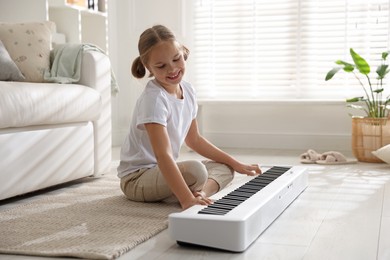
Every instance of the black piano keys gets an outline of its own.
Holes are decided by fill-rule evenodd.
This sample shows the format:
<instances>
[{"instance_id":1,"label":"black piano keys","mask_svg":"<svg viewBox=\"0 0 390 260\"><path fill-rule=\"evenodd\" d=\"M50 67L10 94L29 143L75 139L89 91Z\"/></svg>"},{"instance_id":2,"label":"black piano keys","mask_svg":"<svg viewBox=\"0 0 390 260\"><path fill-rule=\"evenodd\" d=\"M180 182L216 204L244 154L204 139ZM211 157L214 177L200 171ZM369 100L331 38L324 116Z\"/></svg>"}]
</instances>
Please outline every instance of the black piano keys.
<instances>
[{"instance_id":1,"label":"black piano keys","mask_svg":"<svg viewBox=\"0 0 390 260\"><path fill-rule=\"evenodd\" d=\"M289 170L292 167L287 167L273 166L273 167L263 173L264 174L259 175L238 188L234 190L220 199L215 201L214 203L204 208L197 213L200 214L224 215L236 207L259 191L270 183Z\"/></svg>"}]
</instances>

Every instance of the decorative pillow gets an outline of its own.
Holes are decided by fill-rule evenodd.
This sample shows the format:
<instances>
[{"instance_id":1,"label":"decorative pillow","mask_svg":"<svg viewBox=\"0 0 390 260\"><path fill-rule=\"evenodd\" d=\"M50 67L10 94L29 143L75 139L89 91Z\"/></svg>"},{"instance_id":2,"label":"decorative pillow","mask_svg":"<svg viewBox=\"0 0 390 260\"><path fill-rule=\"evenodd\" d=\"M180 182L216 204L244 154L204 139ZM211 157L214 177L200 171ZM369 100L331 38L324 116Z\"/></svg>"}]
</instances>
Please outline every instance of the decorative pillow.
<instances>
[{"instance_id":1,"label":"decorative pillow","mask_svg":"<svg viewBox=\"0 0 390 260\"><path fill-rule=\"evenodd\" d=\"M23 81L25 78L17 66L11 58L1 40L0 41L0 69L1 67L0 74L0 81L9 81L7 80L14 81Z\"/></svg>"},{"instance_id":2,"label":"decorative pillow","mask_svg":"<svg viewBox=\"0 0 390 260\"><path fill-rule=\"evenodd\" d=\"M390 144L389 144L377 150L372 152L374 155L383 161L389 164L390 164Z\"/></svg>"},{"instance_id":3,"label":"decorative pillow","mask_svg":"<svg viewBox=\"0 0 390 260\"><path fill-rule=\"evenodd\" d=\"M38 23L19 23L15 24L11 23L0 23L0 39L3 43L9 54L25 77L25 81L34 82L43 82L43 75L45 70L49 69L50 63L51 32L52 22L42 22Z\"/></svg>"}]
</instances>

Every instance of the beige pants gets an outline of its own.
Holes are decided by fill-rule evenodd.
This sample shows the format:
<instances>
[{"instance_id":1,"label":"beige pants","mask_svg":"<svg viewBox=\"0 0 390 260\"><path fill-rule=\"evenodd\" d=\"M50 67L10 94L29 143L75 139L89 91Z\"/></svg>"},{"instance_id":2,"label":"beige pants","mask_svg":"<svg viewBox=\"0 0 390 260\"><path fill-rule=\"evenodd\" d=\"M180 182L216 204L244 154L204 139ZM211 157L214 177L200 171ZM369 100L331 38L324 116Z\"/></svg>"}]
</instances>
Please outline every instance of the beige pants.
<instances>
[{"instance_id":1,"label":"beige pants","mask_svg":"<svg viewBox=\"0 0 390 260\"><path fill-rule=\"evenodd\" d=\"M130 174L122 178L120 183L122 191L130 200L144 202L160 201L173 196L173 194L169 187L166 183L160 170L157 166L153 168L144 168ZM201 191L208 179L213 179L219 184L219 190L223 188L232 181L234 172L233 169L226 165L212 161L207 161L187 160L189 161L178 162L177 164L182 174L184 179L191 191Z\"/></svg>"}]
</instances>

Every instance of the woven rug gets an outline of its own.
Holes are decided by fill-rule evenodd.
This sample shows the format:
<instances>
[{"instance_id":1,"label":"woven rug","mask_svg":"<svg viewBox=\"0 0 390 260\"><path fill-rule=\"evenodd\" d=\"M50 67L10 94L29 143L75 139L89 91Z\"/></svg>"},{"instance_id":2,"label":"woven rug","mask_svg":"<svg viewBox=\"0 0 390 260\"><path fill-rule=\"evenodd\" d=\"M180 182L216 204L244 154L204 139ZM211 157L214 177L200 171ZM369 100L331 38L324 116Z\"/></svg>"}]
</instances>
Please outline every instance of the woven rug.
<instances>
[{"instance_id":1,"label":"woven rug","mask_svg":"<svg viewBox=\"0 0 390 260\"><path fill-rule=\"evenodd\" d=\"M121 192L118 178L112 173L98 178L87 178L72 185L50 192L46 195L39 195L38 199L23 203L13 208L0 211L0 253L7 254L17 254L41 256L62 256L95 259L109 259L116 258L167 228L167 217L170 213L180 211L178 203L138 203L127 200Z\"/></svg>"}]
</instances>

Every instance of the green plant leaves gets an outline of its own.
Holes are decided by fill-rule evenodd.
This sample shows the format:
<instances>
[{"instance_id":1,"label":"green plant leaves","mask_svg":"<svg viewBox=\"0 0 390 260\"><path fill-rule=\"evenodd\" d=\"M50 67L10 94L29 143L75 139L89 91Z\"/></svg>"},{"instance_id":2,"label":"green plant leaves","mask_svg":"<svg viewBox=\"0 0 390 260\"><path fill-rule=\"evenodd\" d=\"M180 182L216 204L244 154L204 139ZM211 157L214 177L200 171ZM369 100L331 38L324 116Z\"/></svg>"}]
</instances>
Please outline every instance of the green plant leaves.
<instances>
[{"instance_id":1,"label":"green plant leaves","mask_svg":"<svg viewBox=\"0 0 390 260\"><path fill-rule=\"evenodd\" d=\"M341 65L343 65L343 70L347 72L352 72L354 70L355 66L353 64L340 60L338 60L334 63Z\"/></svg>"},{"instance_id":2,"label":"green plant leaves","mask_svg":"<svg viewBox=\"0 0 390 260\"><path fill-rule=\"evenodd\" d=\"M364 100L364 97L353 97L355 98L346 99L346 102L350 103L354 102L358 102Z\"/></svg>"},{"instance_id":3,"label":"green plant leaves","mask_svg":"<svg viewBox=\"0 0 390 260\"><path fill-rule=\"evenodd\" d=\"M386 77L385 76L389 73L390 69L389 71L388 66L389 65L383 64L379 66L378 67L376 71L376 72L378 75L378 79L382 79Z\"/></svg>"},{"instance_id":4,"label":"green plant leaves","mask_svg":"<svg viewBox=\"0 0 390 260\"><path fill-rule=\"evenodd\" d=\"M371 91L378 94L379 93L381 93L385 90L382 88L378 89Z\"/></svg>"},{"instance_id":5,"label":"green plant leaves","mask_svg":"<svg viewBox=\"0 0 390 260\"><path fill-rule=\"evenodd\" d=\"M354 65L347 62L341 60L337 60L335 63L339 65L342 65L342 67L336 67L329 71L326 76L325 79L325 81L327 81L333 78L334 75L341 69L342 69L346 72L351 72L353 71L355 67Z\"/></svg>"},{"instance_id":6,"label":"green plant leaves","mask_svg":"<svg viewBox=\"0 0 390 260\"><path fill-rule=\"evenodd\" d=\"M379 118L388 116L390 109L390 95L383 100L382 95L384 91L383 84L383 80L390 71L389 65L385 64L388 56L389 52L382 52L382 63L376 70L378 83L377 81L376 86L372 85L370 77L370 66L365 59L358 54L351 48L350 53L354 63L353 64L340 60L335 61L339 66L330 70L327 74L325 79L326 81L332 79L334 75L342 69L348 73L352 72L362 87L365 94L365 96L357 97L346 99L347 107L364 111L368 117ZM366 77L362 78L354 71L355 68ZM351 104L360 102L363 104Z\"/></svg>"},{"instance_id":7,"label":"green plant leaves","mask_svg":"<svg viewBox=\"0 0 390 260\"><path fill-rule=\"evenodd\" d=\"M361 73L364 75L368 75L370 72L370 67L366 60L359 55L351 48L350 51L351 56L356 66L360 73Z\"/></svg>"},{"instance_id":8,"label":"green plant leaves","mask_svg":"<svg viewBox=\"0 0 390 260\"><path fill-rule=\"evenodd\" d=\"M382 55L382 59L385 60L386 60L387 57L389 53L387 52L383 52Z\"/></svg>"},{"instance_id":9,"label":"green plant leaves","mask_svg":"<svg viewBox=\"0 0 390 260\"><path fill-rule=\"evenodd\" d=\"M334 68L328 72L325 78L326 82L327 81L333 78L333 76L342 68L338 67L336 68Z\"/></svg>"}]
</instances>

